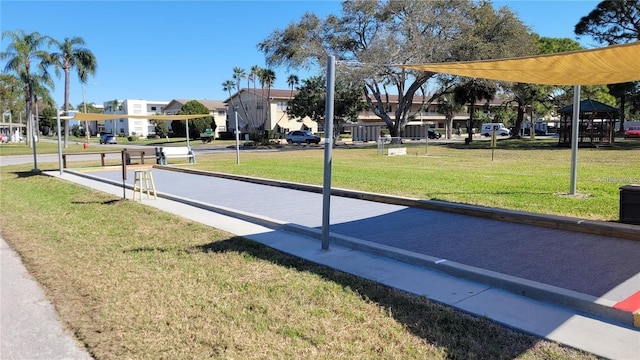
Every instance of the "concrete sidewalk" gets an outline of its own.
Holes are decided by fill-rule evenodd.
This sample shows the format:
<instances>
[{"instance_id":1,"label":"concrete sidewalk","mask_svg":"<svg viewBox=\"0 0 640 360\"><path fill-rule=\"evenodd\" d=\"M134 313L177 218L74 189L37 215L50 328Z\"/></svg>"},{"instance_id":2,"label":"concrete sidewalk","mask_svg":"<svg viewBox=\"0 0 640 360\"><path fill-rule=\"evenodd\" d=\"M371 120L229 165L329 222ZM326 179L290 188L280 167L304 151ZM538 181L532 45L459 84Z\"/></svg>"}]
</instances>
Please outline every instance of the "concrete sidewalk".
<instances>
[{"instance_id":1,"label":"concrete sidewalk","mask_svg":"<svg viewBox=\"0 0 640 360\"><path fill-rule=\"evenodd\" d=\"M404 236L399 235L411 225L419 227L414 232L406 231L407 235L420 239L423 245L429 240L442 241L432 234L439 234L452 245L456 242L453 235L469 225L444 219L448 227L438 228L432 233L425 233L420 224L431 218L427 225L434 227L434 217L453 215L431 214L427 217L403 206L365 202L361 208L350 199L332 197L332 241L329 251L321 250L318 238L320 216L316 206L291 206L292 200L317 202L318 194L224 179L229 199L218 191L212 193L209 189L219 189L218 179L205 176L155 169L153 171L160 197L156 200L144 199L141 203L254 240L284 252L392 287L423 296L435 301L478 316L486 317L510 327L612 359L640 359L640 331L618 319L591 315L571 307L522 295L491 283L491 278L498 282L517 282L537 288L538 282L459 263L446 258L404 249L413 243L403 242ZM87 174L67 172L61 175L54 171L48 174L74 183L121 197L123 193L121 175L118 170ZM619 266L637 272L629 277L629 270L613 274L615 286L599 283L595 291L603 291L611 298L624 298L634 286L638 289L637 274L638 262ZM389 217L398 221L401 228L380 233L380 228L371 227L377 223L389 224ZM633 256L640 243L617 240ZM522 232L502 231L489 237L513 237ZM568 291L570 295L583 294L557 286L550 286L547 290ZM411 224L397 220L418 216L419 222ZM83 358L74 356L60 355L46 358ZM468 274L484 275L479 279L469 279ZM128 200L132 198L132 191L128 189L124 192ZM450 269L460 271L462 276L455 276ZM597 302L607 298L592 296ZM499 257L486 263L499 262ZM505 256L514 256L509 251Z\"/></svg>"},{"instance_id":2,"label":"concrete sidewalk","mask_svg":"<svg viewBox=\"0 0 640 360\"><path fill-rule=\"evenodd\" d=\"M4 239L0 238L0 359L37 360L71 359L78 360L93 359L90 355L77 344L72 334L66 330L58 319L54 307L48 302L43 291L37 282L33 280L22 264L20 257L8 246Z\"/></svg>"}]
</instances>

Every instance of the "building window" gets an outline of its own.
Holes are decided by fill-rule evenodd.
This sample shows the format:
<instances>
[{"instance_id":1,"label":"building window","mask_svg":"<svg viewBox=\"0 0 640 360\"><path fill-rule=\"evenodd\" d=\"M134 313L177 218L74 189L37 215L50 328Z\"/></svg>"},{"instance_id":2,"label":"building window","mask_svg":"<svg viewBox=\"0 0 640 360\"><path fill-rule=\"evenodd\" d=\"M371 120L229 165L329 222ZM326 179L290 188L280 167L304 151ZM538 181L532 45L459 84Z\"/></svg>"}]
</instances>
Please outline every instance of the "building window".
<instances>
[{"instance_id":1,"label":"building window","mask_svg":"<svg viewBox=\"0 0 640 360\"><path fill-rule=\"evenodd\" d=\"M226 111L224 110L219 110L218 113L218 115L223 116L225 116L226 115Z\"/></svg>"},{"instance_id":2,"label":"building window","mask_svg":"<svg viewBox=\"0 0 640 360\"><path fill-rule=\"evenodd\" d=\"M277 102L277 111L285 112L286 111L288 106L288 102Z\"/></svg>"},{"instance_id":3,"label":"building window","mask_svg":"<svg viewBox=\"0 0 640 360\"><path fill-rule=\"evenodd\" d=\"M262 110L263 108L263 104L262 102L258 102L256 105L256 109L258 110Z\"/></svg>"},{"instance_id":4,"label":"building window","mask_svg":"<svg viewBox=\"0 0 640 360\"><path fill-rule=\"evenodd\" d=\"M155 106L151 106L151 110L154 111L156 111L157 107Z\"/></svg>"}]
</instances>

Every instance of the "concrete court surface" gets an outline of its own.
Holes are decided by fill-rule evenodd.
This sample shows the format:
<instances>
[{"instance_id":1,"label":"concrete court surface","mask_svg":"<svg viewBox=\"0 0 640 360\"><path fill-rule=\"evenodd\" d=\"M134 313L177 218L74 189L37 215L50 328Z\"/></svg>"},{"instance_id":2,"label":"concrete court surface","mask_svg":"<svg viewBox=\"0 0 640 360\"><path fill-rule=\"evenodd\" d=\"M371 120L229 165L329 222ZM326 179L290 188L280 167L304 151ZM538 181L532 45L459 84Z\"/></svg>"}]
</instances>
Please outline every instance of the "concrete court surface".
<instances>
[{"instance_id":1,"label":"concrete court surface","mask_svg":"<svg viewBox=\"0 0 640 360\"><path fill-rule=\"evenodd\" d=\"M470 266L537 282L615 302L623 301L640 290L640 242L636 241L507 222L476 217L336 196L331 197L330 232L433 257L442 261L453 261ZM153 169L157 192L275 219L315 229L322 229L322 195L317 193L173 171ZM122 185L121 171L98 171L90 175ZM133 172L129 171L127 184L132 186Z\"/></svg>"},{"instance_id":2,"label":"concrete court surface","mask_svg":"<svg viewBox=\"0 0 640 360\"><path fill-rule=\"evenodd\" d=\"M301 236L305 231L282 231L283 227L266 227L257 222L242 220L251 217L265 219L266 224L294 224L303 228L319 228L321 220L321 195L294 190L159 169L153 169L156 188L160 196L157 200L144 198L143 203L261 242L288 253L416 294L427 296L431 299L480 316L486 316L505 325L602 356L615 359L640 358L640 330L605 317L588 315L569 306L562 306L522 296L487 283L461 278L366 251L356 251L349 247L331 243L329 251L320 250L320 241L310 236ZM490 228L500 229L487 235L473 221L488 221L480 219L444 219L448 225L430 233L423 228L412 232L408 227L427 223L432 228L438 215L448 217L456 214L431 214L426 217L404 207L332 196L331 231L357 235L370 241L387 242L381 246L391 248L399 243L401 247L389 251L412 253L429 250L406 240L405 234L421 239L438 238L424 234L449 233L435 243L448 241L451 246L469 236L463 236L465 227L476 229L474 233L492 239L507 237L517 240L522 231L539 235L549 230L537 228L517 231L507 228L518 224L490 224ZM575 241L587 241L588 246L567 245L574 251L573 257L563 258L567 253L546 263L542 257L536 257L520 269L525 274L539 274L545 269L553 271L549 281L571 284L561 276L572 266L580 266L583 262L572 262L584 256L598 255L608 248L589 249L600 241L613 240L620 248L595 265L596 271L582 271L582 276L592 273L610 280L575 279L577 289L602 295L597 300L612 303L640 289L638 280L639 264L625 257L638 259L640 243L631 240L603 238L594 235L578 234ZM121 171L115 169L90 173L64 172L63 179L119 196L123 196ZM615 263L616 257L623 258L622 271L616 267L612 274L596 272L602 267ZM564 241L572 235L564 232L537 245L548 248L560 238ZM375 224L389 225L397 220L401 227L390 230L376 228ZM500 253L507 257L519 255L510 250ZM587 255L575 253L577 249L587 248ZM133 173L129 172L127 185L132 186ZM559 272L554 265L554 260L563 263ZM480 259L478 264L491 265L491 261ZM542 252L552 255L558 250L554 248ZM539 270L532 270L533 265L543 262ZM126 190L127 199L132 199L132 191ZM506 247L511 246L502 240L495 240ZM559 291L567 290L558 286L550 286ZM413 222L401 222L406 218L414 218ZM476 259L488 256L475 253ZM533 251L536 247L526 247L525 251ZM471 247L472 251L480 251L479 247ZM434 245L433 249L448 247ZM227 216L219 212L238 215ZM509 269L504 263L498 266ZM435 257L443 262L448 259ZM531 281L523 278L523 284Z\"/></svg>"}]
</instances>

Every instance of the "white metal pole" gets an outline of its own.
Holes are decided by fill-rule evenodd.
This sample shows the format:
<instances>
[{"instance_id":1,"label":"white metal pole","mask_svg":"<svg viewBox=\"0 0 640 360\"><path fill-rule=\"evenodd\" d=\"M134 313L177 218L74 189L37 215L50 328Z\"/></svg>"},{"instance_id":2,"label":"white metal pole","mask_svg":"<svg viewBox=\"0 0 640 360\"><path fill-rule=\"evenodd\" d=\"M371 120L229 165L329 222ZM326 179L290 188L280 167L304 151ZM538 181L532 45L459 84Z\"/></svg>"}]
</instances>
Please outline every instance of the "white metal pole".
<instances>
[{"instance_id":1,"label":"white metal pole","mask_svg":"<svg viewBox=\"0 0 640 360\"><path fill-rule=\"evenodd\" d=\"M189 149L189 128L188 119L186 119L186 145Z\"/></svg>"},{"instance_id":2,"label":"white metal pole","mask_svg":"<svg viewBox=\"0 0 640 360\"><path fill-rule=\"evenodd\" d=\"M33 148L34 168L31 172L39 172L39 170L37 164L37 153L36 149L37 135L37 103L36 106L36 114L32 116L31 122L32 126L31 125L32 134L31 132L32 138Z\"/></svg>"},{"instance_id":3,"label":"white metal pole","mask_svg":"<svg viewBox=\"0 0 640 360\"><path fill-rule=\"evenodd\" d=\"M61 176L63 173L62 149L61 134L61 123L59 111L56 104L55 108L56 110L57 131L58 141L58 152L59 168L59 172Z\"/></svg>"},{"instance_id":4,"label":"white metal pole","mask_svg":"<svg viewBox=\"0 0 640 360\"><path fill-rule=\"evenodd\" d=\"M325 126L324 161L323 205L322 234L322 250L329 250L330 207L331 185L332 152L333 142L333 129L334 107L334 94L335 72L335 56L329 56L327 63L326 97Z\"/></svg>"},{"instance_id":5,"label":"white metal pole","mask_svg":"<svg viewBox=\"0 0 640 360\"><path fill-rule=\"evenodd\" d=\"M579 127L580 125L579 117L580 113L580 92L581 90L580 85L575 85L574 88L573 111L571 134L571 167L570 190L570 195L575 195L577 187L577 164Z\"/></svg>"},{"instance_id":6,"label":"white metal pole","mask_svg":"<svg viewBox=\"0 0 640 360\"><path fill-rule=\"evenodd\" d=\"M238 121L237 108L235 104L233 104L234 109L235 125L235 138L236 156L237 164L240 164L239 149L239 136Z\"/></svg>"}]
</instances>

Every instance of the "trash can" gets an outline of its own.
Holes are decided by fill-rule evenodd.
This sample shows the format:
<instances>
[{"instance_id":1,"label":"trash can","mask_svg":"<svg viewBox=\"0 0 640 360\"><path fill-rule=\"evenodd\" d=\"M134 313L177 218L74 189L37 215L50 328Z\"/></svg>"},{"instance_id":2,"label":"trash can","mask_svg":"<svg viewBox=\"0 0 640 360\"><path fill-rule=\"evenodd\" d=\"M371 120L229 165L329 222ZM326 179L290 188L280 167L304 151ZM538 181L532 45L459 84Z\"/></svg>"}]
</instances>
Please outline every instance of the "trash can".
<instances>
[{"instance_id":1,"label":"trash can","mask_svg":"<svg viewBox=\"0 0 640 360\"><path fill-rule=\"evenodd\" d=\"M632 184L620 187L620 222L630 224L640 224L640 184Z\"/></svg>"}]
</instances>

